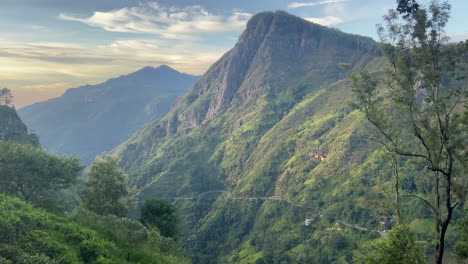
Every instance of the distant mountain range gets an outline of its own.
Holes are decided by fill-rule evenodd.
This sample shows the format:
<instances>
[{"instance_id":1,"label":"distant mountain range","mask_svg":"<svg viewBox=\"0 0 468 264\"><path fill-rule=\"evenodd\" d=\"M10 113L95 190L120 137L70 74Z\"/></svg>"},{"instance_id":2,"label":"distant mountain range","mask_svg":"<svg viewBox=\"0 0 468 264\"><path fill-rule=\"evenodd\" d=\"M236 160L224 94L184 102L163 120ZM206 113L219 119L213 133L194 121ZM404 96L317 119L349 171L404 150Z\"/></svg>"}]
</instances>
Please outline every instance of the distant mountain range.
<instances>
[{"instance_id":1,"label":"distant mountain range","mask_svg":"<svg viewBox=\"0 0 468 264\"><path fill-rule=\"evenodd\" d=\"M67 90L62 96L21 108L18 112L26 125L39 136L42 146L55 153L77 156L84 164L88 164L98 155L105 151L109 151L126 139L148 122L155 120L167 113L177 97L189 89L198 78L197 76L181 73L167 66L161 66L156 68L146 67L134 73L109 80L101 84L84 86Z\"/></svg>"}]
</instances>

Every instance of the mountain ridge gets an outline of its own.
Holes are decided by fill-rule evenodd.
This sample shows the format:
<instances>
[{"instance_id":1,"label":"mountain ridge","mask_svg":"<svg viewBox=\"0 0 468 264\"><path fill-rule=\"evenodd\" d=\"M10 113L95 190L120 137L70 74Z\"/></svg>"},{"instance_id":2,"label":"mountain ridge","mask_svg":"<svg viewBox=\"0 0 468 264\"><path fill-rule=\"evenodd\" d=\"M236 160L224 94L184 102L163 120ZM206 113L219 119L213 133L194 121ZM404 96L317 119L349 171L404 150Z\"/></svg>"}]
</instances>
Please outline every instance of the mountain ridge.
<instances>
[{"instance_id":1,"label":"mountain ridge","mask_svg":"<svg viewBox=\"0 0 468 264\"><path fill-rule=\"evenodd\" d=\"M248 23L246 29L239 38L238 43L207 71L194 86L190 95L179 101L176 105L186 103L185 107L192 104L195 99L203 96L208 97L207 92L214 92L215 100L211 99L208 105L200 103L193 108L194 113L181 113L180 119L183 123L187 123L191 126L199 124L202 120L211 118L234 99L235 107L251 96L255 96L255 91L264 84L256 82L250 84L244 82L247 77L254 81L258 80L255 75L263 74L256 71L260 65L270 64L272 60L284 60L291 64L296 60L300 60L304 53L308 53L327 44L320 41L303 41L318 38L312 35L316 34L321 38L321 34L328 35L338 38L333 44L342 44L337 41L348 43L350 37L358 37L357 41L351 42L351 48L363 49L363 52L370 52L376 55L381 55L377 45L371 38L347 34L312 23L282 11L266 12L255 15ZM286 41L287 45L291 45L286 55L277 50L285 51L285 47L275 47L274 42L284 42L283 35L292 35L288 27L296 28L302 35L298 34L294 35L295 39ZM276 74L279 70L278 78L293 70L283 63L280 68L271 70ZM222 77L217 74L223 70L227 71ZM333 71L339 66L335 64ZM264 87L268 90L273 87Z\"/></svg>"},{"instance_id":2,"label":"mountain ridge","mask_svg":"<svg viewBox=\"0 0 468 264\"><path fill-rule=\"evenodd\" d=\"M83 86L69 89L61 96L47 101L34 104L20 109L19 114L30 128L37 132L46 148L55 153L78 156L85 164L89 164L95 156L105 151L109 151L127 138L136 130L148 122L158 118L168 112L171 106L177 97L191 87L193 82L199 77L178 72L167 66L161 66L157 68L147 67L133 73L110 79L100 84Z\"/></svg>"}]
</instances>

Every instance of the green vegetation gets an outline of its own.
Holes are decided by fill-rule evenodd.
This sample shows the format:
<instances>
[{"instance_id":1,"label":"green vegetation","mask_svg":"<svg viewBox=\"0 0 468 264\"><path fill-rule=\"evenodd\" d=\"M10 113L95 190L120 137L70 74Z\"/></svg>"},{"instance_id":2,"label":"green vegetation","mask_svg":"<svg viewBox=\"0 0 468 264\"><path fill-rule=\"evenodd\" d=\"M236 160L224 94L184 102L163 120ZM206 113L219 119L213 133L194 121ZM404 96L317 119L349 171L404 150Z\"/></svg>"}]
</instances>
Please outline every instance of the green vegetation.
<instances>
[{"instance_id":1,"label":"green vegetation","mask_svg":"<svg viewBox=\"0 0 468 264\"><path fill-rule=\"evenodd\" d=\"M0 193L0 226L0 264L49 264L62 263L66 264L91 263L95 264L148 263L190 263L189 259L182 254L182 250L173 239L162 235L157 229L145 226L136 219L123 218L128 210L129 198L125 175L112 158L105 156L96 160L89 174L91 179L85 193L88 206L104 216L92 212L82 208L67 216L60 216L56 214L66 214L70 207L64 208L63 202L71 190L62 190L76 184L83 168L76 158L62 157L50 154L36 145L18 143L11 141L0 141ZM18 123L8 122L5 127L9 132L16 127L25 127L18 118ZM15 109L9 108L0 108L0 115ZM154 212L152 220L157 220L158 215ZM48 211L34 207L33 204L47 209ZM96 202L103 202L97 207ZM20 197L14 198L5 194ZM92 191L98 192L95 196Z\"/></svg>"},{"instance_id":2,"label":"green vegetation","mask_svg":"<svg viewBox=\"0 0 468 264\"><path fill-rule=\"evenodd\" d=\"M425 263L422 252L422 248L416 244L416 236L406 225L398 225L389 232L387 236L372 244L366 248L364 253L366 263L371 264L377 263L382 264L420 264Z\"/></svg>"},{"instance_id":3,"label":"green vegetation","mask_svg":"<svg viewBox=\"0 0 468 264\"><path fill-rule=\"evenodd\" d=\"M457 256L460 260L468 259L468 218L466 218L460 223L459 227L460 226L461 239L456 243L455 248Z\"/></svg>"},{"instance_id":4,"label":"green vegetation","mask_svg":"<svg viewBox=\"0 0 468 264\"><path fill-rule=\"evenodd\" d=\"M110 214L122 217L126 216L133 203L133 195L129 193L128 184L128 177L118 165L115 159L109 156L105 155L97 158L96 159L91 166L88 175L89 179L86 185L86 188L82 196L82 206L87 209L97 214L105 216Z\"/></svg>"},{"instance_id":5,"label":"green vegetation","mask_svg":"<svg viewBox=\"0 0 468 264\"><path fill-rule=\"evenodd\" d=\"M77 182L77 178L81 175L82 167L76 158L64 158L47 153L46 151L39 147L11 142L0 141L0 171L0 192L16 196L28 201L35 200L40 196L50 191L55 191L67 188Z\"/></svg>"},{"instance_id":6,"label":"green vegetation","mask_svg":"<svg viewBox=\"0 0 468 264\"><path fill-rule=\"evenodd\" d=\"M381 219L394 219L394 169L387 152L382 146L367 138L372 127L353 102L352 81L345 77L355 72L366 71L372 76L384 76L388 62L380 51L377 43L367 38L347 34L310 23L283 12L266 12L252 17L237 45L210 68L188 93L180 99L169 114L139 131L113 152L120 164L130 177L130 184L138 187L139 202L158 197L173 200L181 216L181 241L192 253L194 263L352 263L359 260L362 248L369 243L376 243L386 228ZM406 196L401 198L400 205L402 217L415 234L415 239L425 245L432 244L432 212L423 201ZM429 194L431 184L428 180L424 163L405 158L397 159L399 166L400 188L404 194ZM455 242L461 238L454 228L448 228L447 249L453 253ZM307 227L304 223L305 217L318 215ZM426 247L421 250L427 257L434 252ZM453 218L460 219L462 213L456 213Z\"/></svg>"},{"instance_id":7,"label":"green vegetation","mask_svg":"<svg viewBox=\"0 0 468 264\"><path fill-rule=\"evenodd\" d=\"M189 263L188 259L180 255L174 242L163 237L155 230L149 230L137 221L109 216L105 217L99 216L87 211L79 211L71 218L58 216L33 207L15 198L0 195L0 263L33 264L71 263L69 264L88 263L102 264L119 263Z\"/></svg>"},{"instance_id":8,"label":"green vegetation","mask_svg":"<svg viewBox=\"0 0 468 264\"><path fill-rule=\"evenodd\" d=\"M466 158L468 141L466 134L468 127L468 110L466 102L468 101L468 83L466 79L468 71L468 42L448 45L448 39L444 34L444 29L449 17L450 6L446 3L431 2L427 8L420 7L414 2L401 1L399 6L400 14L392 9L385 17L387 25L379 27L383 51L390 65L383 77L376 77L366 73L352 75L354 90L361 109L377 131L375 140L383 145L387 151L394 155L394 164L398 167L399 159L405 158L412 162L417 162L426 167L426 175L423 183L414 183L419 191L402 194L400 184L401 179L397 173L395 179L395 202L397 210L396 214L400 216L401 198L406 196L422 200L433 213L435 241L436 263L441 264L445 250L446 233L454 216L456 208L466 200L468 162Z\"/></svg>"},{"instance_id":9,"label":"green vegetation","mask_svg":"<svg viewBox=\"0 0 468 264\"><path fill-rule=\"evenodd\" d=\"M145 201L141 209L140 221L144 224L149 227L157 228L163 236L167 237L176 238L177 234L178 226L178 216L175 208L169 201L161 199L150 199Z\"/></svg>"}]
</instances>

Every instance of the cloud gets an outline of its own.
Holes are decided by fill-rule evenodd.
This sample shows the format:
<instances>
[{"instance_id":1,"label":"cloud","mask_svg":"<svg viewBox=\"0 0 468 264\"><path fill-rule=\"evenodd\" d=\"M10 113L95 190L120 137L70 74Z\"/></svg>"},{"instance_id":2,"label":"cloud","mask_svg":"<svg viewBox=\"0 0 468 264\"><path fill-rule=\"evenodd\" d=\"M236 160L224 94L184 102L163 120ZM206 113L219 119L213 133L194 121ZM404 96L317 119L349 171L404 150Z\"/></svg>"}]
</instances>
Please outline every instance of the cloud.
<instances>
[{"instance_id":1,"label":"cloud","mask_svg":"<svg viewBox=\"0 0 468 264\"><path fill-rule=\"evenodd\" d=\"M331 4L345 2L349 0L323 0L325 1L311 2L294 2L289 4L288 7L289 8L293 8L308 7L320 5Z\"/></svg>"},{"instance_id":2,"label":"cloud","mask_svg":"<svg viewBox=\"0 0 468 264\"><path fill-rule=\"evenodd\" d=\"M468 33L462 33L460 34L453 34L449 35L451 43L452 42L457 42L464 41L468 40Z\"/></svg>"},{"instance_id":3,"label":"cloud","mask_svg":"<svg viewBox=\"0 0 468 264\"><path fill-rule=\"evenodd\" d=\"M25 85L18 88L20 89L59 89L63 89L72 87L71 84L67 83L51 83L49 84L43 84L29 85Z\"/></svg>"},{"instance_id":4,"label":"cloud","mask_svg":"<svg viewBox=\"0 0 468 264\"><path fill-rule=\"evenodd\" d=\"M314 17L308 18L304 18L307 20L314 23L320 24L325 26L337 24L344 22L345 21L341 18L333 16L325 16L327 17L317 18L312 18Z\"/></svg>"},{"instance_id":5,"label":"cloud","mask_svg":"<svg viewBox=\"0 0 468 264\"><path fill-rule=\"evenodd\" d=\"M84 18L62 13L58 17L65 20L81 22L91 26L98 27L108 31L134 33L143 33L156 34L168 38L186 38L198 34L207 34L231 32L242 30L252 15L238 11L234 11L230 14L226 16L216 15L211 13L199 6L191 6L182 8L168 7L164 7L155 2L150 2L134 7L128 7L106 12L95 12L92 16Z\"/></svg>"}]
</instances>

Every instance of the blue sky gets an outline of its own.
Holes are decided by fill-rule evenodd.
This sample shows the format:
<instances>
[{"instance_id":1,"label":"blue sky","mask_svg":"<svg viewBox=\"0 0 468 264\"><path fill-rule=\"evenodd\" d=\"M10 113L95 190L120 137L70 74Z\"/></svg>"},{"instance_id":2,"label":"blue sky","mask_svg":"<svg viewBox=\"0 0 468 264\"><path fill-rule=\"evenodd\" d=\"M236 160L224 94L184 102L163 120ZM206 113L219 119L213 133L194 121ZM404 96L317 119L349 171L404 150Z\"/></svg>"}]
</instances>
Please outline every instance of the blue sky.
<instances>
[{"instance_id":1,"label":"blue sky","mask_svg":"<svg viewBox=\"0 0 468 264\"><path fill-rule=\"evenodd\" d=\"M184 72L195 74L203 74L205 70L225 52L233 46L248 20L253 14L263 11L283 10L314 22L341 29L346 32L375 37L375 24L380 23L382 15L390 8L394 7L395 0L306 0L302 1L278 0L79 0L0 0L0 85L11 88L16 98L17 107L59 95L66 89L82 85L99 83L109 78L132 72L144 66L157 66L165 64ZM446 32L455 40L468 39L468 31L466 15L468 8L468 0L448 0L452 7L451 19ZM428 0L420 0L422 4Z\"/></svg>"}]
</instances>

